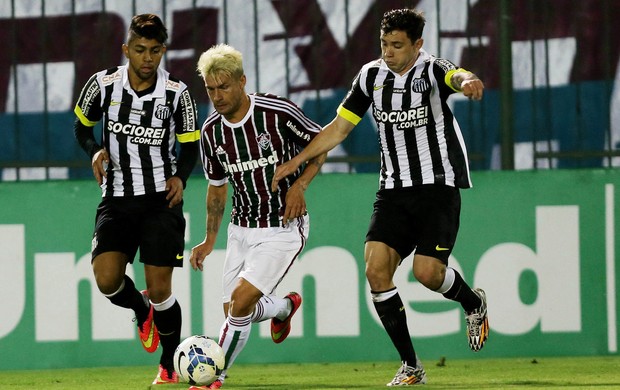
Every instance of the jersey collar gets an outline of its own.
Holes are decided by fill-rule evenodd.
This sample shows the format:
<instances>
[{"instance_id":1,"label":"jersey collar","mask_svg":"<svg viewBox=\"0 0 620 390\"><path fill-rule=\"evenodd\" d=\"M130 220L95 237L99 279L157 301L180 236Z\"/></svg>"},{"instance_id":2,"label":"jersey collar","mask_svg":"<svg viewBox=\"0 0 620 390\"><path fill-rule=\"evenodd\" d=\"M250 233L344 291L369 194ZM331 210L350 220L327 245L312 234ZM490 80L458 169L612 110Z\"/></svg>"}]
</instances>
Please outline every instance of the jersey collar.
<instances>
[{"instance_id":1,"label":"jersey collar","mask_svg":"<svg viewBox=\"0 0 620 390\"><path fill-rule=\"evenodd\" d=\"M153 93L140 97L143 98L148 97L148 99L155 97L165 97L165 86L166 72L159 67L157 69L157 77L155 89ZM124 89L135 95L135 93L132 88L129 81L128 70L129 63L121 66L122 70L122 80Z\"/></svg>"}]
</instances>

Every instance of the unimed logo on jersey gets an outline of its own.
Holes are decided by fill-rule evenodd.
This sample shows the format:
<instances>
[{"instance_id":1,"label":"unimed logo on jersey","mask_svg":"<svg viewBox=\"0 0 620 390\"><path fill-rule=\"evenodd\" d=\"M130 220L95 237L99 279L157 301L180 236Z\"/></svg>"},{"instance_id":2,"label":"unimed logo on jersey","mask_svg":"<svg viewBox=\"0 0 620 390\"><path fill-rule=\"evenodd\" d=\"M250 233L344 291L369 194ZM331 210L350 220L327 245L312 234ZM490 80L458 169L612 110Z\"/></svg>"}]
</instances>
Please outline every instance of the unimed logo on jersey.
<instances>
[{"instance_id":1,"label":"unimed logo on jersey","mask_svg":"<svg viewBox=\"0 0 620 390\"><path fill-rule=\"evenodd\" d=\"M373 109L373 115L378 123L385 123L394 125L396 129L401 130L420 127L428 124L428 106L423 105L404 111L383 111L375 107Z\"/></svg>"},{"instance_id":2,"label":"unimed logo on jersey","mask_svg":"<svg viewBox=\"0 0 620 390\"><path fill-rule=\"evenodd\" d=\"M234 163L228 163L222 160L222 165L226 173L242 172L254 170L261 167L265 167L269 165L274 165L278 162L278 158L276 153L274 150L273 153L267 157L260 157L262 158L246 161L238 161Z\"/></svg>"},{"instance_id":3,"label":"unimed logo on jersey","mask_svg":"<svg viewBox=\"0 0 620 390\"><path fill-rule=\"evenodd\" d=\"M289 120L286 124L288 128L292 130L296 135L305 140L308 141L310 140L310 136L309 134L305 134L298 130L296 126Z\"/></svg>"},{"instance_id":4,"label":"unimed logo on jersey","mask_svg":"<svg viewBox=\"0 0 620 390\"><path fill-rule=\"evenodd\" d=\"M166 133L166 128L154 128L131 124L125 124L113 121L109 121L107 127L108 131L115 134L123 134L131 137L131 142L135 144L142 144L152 146L158 146L162 145L163 139Z\"/></svg>"}]
</instances>

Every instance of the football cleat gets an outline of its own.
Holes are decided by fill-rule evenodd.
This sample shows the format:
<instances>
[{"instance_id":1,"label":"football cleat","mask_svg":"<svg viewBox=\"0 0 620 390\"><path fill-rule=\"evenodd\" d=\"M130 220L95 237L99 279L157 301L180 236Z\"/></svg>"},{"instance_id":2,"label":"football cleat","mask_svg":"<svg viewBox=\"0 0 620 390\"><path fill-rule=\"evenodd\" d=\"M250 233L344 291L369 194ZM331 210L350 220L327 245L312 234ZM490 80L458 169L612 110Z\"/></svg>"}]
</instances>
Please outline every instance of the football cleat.
<instances>
[{"instance_id":1,"label":"football cleat","mask_svg":"<svg viewBox=\"0 0 620 390\"><path fill-rule=\"evenodd\" d=\"M407 366L406 362L403 362L402 365L396 373L392 381L386 384L388 387L397 386L406 386L426 383L426 374L422 365L418 359L416 362L416 367Z\"/></svg>"},{"instance_id":2,"label":"football cleat","mask_svg":"<svg viewBox=\"0 0 620 390\"><path fill-rule=\"evenodd\" d=\"M295 292L290 292L285 298L289 299L292 303L292 308L290 313L284 320L280 320L274 317L271 321L271 333L272 339L274 343L281 343L286 339L290 332L291 327L290 323L293 316L300 306L302 302L302 298L299 294Z\"/></svg>"},{"instance_id":3,"label":"football cleat","mask_svg":"<svg viewBox=\"0 0 620 390\"><path fill-rule=\"evenodd\" d=\"M203 386L190 386L188 390L204 390L215 389L219 389L222 387L223 383L222 381L218 379L209 385Z\"/></svg>"},{"instance_id":4,"label":"football cleat","mask_svg":"<svg viewBox=\"0 0 620 390\"><path fill-rule=\"evenodd\" d=\"M164 368L160 363L158 373L156 377L152 383L153 385L172 384L179 383L179 379L177 373L173 370L169 370Z\"/></svg>"},{"instance_id":5,"label":"football cleat","mask_svg":"<svg viewBox=\"0 0 620 390\"><path fill-rule=\"evenodd\" d=\"M149 312L147 317L143 323L138 325L138 331L140 340L143 347L148 353L153 353L157 348L159 344L159 335L156 328L153 318L153 306L149 303ZM140 291L145 298L146 302L150 302L148 300L147 290Z\"/></svg>"},{"instance_id":6,"label":"football cleat","mask_svg":"<svg viewBox=\"0 0 620 390\"><path fill-rule=\"evenodd\" d=\"M470 313L465 313L466 324L469 347L475 352L480 351L484 345L489 336L489 327L487 311L486 293L481 289L477 288L472 290L478 295L482 302L479 308Z\"/></svg>"}]
</instances>

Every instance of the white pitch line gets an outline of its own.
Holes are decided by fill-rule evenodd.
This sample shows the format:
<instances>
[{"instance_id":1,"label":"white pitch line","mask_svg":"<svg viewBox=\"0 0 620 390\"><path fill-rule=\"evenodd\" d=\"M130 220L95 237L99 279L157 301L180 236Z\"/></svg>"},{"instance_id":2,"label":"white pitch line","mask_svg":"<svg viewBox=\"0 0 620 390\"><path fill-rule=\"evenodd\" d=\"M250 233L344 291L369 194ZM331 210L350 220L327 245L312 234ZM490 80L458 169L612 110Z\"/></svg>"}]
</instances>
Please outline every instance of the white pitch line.
<instances>
[{"instance_id":1,"label":"white pitch line","mask_svg":"<svg viewBox=\"0 0 620 390\"><path fill-rule=\"evenodd\" d=\"M615 227L614 220L615 216L614 207L614 184L605 184L605 191L606 215L605 219L606 239L606 280L607 302L608 328L608 351L612 353L617 353L617 323L616 300L615 265Z\"/></svg>"}]
</instances>

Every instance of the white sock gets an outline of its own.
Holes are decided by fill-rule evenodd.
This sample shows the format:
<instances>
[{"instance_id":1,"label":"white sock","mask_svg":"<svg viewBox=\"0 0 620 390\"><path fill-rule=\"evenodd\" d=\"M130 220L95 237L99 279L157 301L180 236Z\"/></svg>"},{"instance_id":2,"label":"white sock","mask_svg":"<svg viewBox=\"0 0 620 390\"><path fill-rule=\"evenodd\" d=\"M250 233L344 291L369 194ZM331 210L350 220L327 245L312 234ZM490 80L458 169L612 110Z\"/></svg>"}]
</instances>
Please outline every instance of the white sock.
<instances>
[{"instance_id":1,"label":"white sock","mask_svg":"<svg viewBox=\"0 0 620 390\"><path fill-rule=\"evenodd\" d=\"M371 298L374 303L383 302L394 296L398 294L398 291L396 287L395 287L391 289L390 290L378 293L376 292L371 292Z\"/></svg>"},{"instance_id":2,"label":"white sock","mask_svg":"<svg viewBox=\"0 0 620 390\"><path fill-rule=\"evenodd\" d=\"M435 291L442 294L446 293L452 286L454 284L455 278L455 272L453 268L447 267L446 269L445 276L444 280L441 286L436 290Z\"/></svg>"},{"instance_id":3,"label":"white sock","mask_svg":"<svg viewBox=\"0 0 620 390\"><path fill-rule=\"evenodd\" d=\"M220 331L220 344L226 356L226 369L232 366L233 362L245 346L249 338L251 331L251 315L243 317L234 317L229 314Z\"/></svg>"},{"instance_id":4,"label":"white sock","mask_svg":"<svg viewBox=\"0 0 620 390\"><path fill-rule=\"evenodd\" d=\"M290 299L280 298L273 296L262 296L257 303L254 311L250 320L254 323L261 322L268 319L277 318L280 320L284 320L290 313L292 306Z\"/></svg>"},{"instance_id":5,"label":"white sock","mask_svg":"<svg viewBox=\"0 0 620 390\"><path fill-rule=\"evenodd\" d=\"M173 306L176 301L176 299L174 295L172 295L165 300L159 303L155 303L151 301L150 302L154 309L154 310L159 311L163 311L168 309Z\"/></svg>"}]
</instances>

